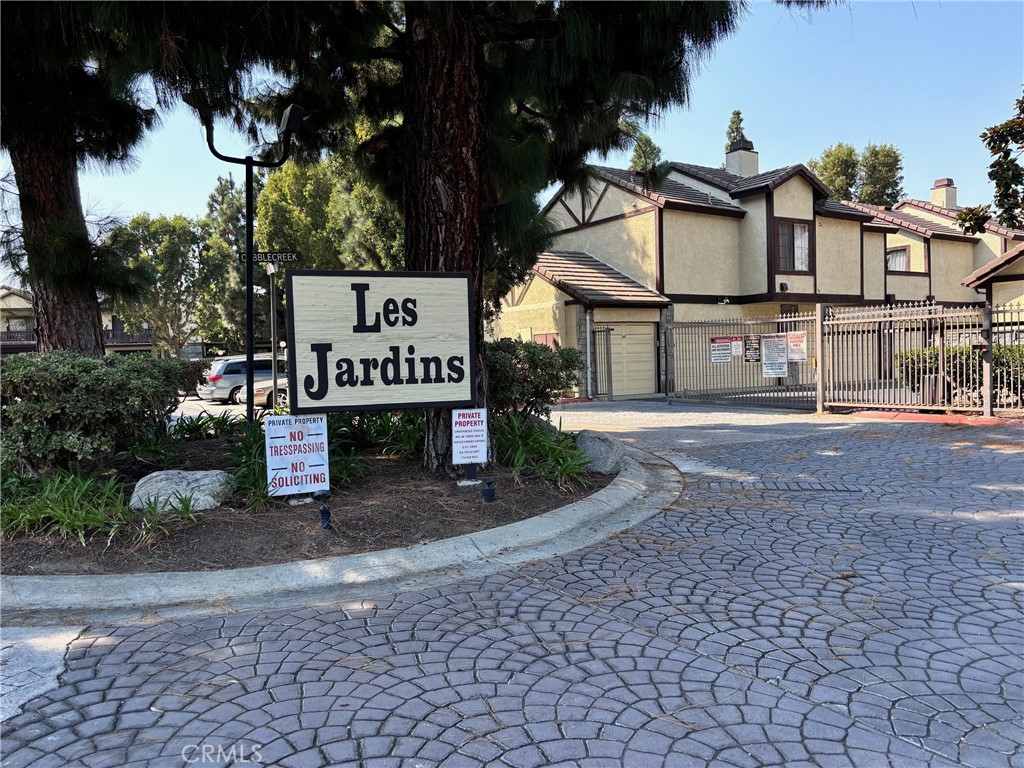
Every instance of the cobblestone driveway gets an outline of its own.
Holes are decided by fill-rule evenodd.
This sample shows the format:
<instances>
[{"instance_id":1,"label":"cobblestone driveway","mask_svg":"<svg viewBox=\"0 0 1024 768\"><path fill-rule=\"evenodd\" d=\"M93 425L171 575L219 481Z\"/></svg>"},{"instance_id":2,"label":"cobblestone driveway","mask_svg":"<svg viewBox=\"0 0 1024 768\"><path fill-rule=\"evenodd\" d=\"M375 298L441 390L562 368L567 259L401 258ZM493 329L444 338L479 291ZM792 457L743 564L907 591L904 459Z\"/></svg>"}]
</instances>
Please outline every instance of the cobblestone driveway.
<instances>
[{"instance_id":1,"label":"cobblestone driveway","mask_svg":"<svg viewBox=\"0 0 1024 768\"><path fill-rule=\"evenodd\" d=\"M902 423L857 423L838 418L631 403L576 406L557 413L566 429L587 426L616 430L628 441L685 471L683 493L665 513L596 547L468 583L348 604L140 626L90 627L71 645L60 685L5 724L2 764L91 766L220 764L406 766L802 766L1023 766L1024 661L1022 655L1024 457L1020 430Z\"/></svg>"}]
</instances>

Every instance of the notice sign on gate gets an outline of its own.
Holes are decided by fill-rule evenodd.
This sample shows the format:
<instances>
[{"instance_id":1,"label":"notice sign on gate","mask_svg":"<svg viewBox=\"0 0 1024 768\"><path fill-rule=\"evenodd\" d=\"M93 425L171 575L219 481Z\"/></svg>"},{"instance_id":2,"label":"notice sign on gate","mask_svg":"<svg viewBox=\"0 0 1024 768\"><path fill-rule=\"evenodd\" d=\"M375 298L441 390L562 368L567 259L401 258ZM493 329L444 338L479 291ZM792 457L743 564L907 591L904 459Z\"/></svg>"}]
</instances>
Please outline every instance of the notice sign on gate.
<instances>
[{"instance_id":1,"label":"notice sign on gate","mask_svg":"<svg viewBox=\"0 0 1024 768\"><path fill-rule=\"evenodd\" d=\"M787 334L780 333L778 334L766 334L761 336L761 351L763 378L788 377L788 357Z\"/></svg>"},{"instance_id":2,"label":"notice sign on gate","mask_svg":"<svg viewBox=\"0 0 1024 768\"><path fill-rule=\"evenodd\" d=\"M788 359L789 362L808 362L807 335L807 331L793 331L787 333Z\"/></svg>"},{"instance_id":3,"label":"notice sign on gate","mask_svg":"<svg viewBox=\"0 0 1024 768\"><path fill-rule=\"evenodd\" d=\"M730 363L733 356L738 356L742 351L741 337L735 336L728 336L724 337L712 337L710 341L711 345L711 363Z\"/></svg>"},{"instance_id":4,"label":"notice sign on gate","mask_svg":"<svg viewBox=\"0 0 1024 768\"><path fill-rule=\"evenodd\" d=\"M487 409L457 409L452 411L452 461L453 465L474 464L487 464Z\"/></svg>"},{"instance_id":5,"label":"notice sign on gate","mask_svg":"<svg viewBox=\"0 0 1024 768\"><path fill-rule=\"evenodd\" d=\"M268 493L273 496L296 494L306 494L329 489L329 475L326 424L326 416L322 414L298 416L267 416L264 420L266 439L266 449L268 484Z\"/></svg>"}]
</instances>

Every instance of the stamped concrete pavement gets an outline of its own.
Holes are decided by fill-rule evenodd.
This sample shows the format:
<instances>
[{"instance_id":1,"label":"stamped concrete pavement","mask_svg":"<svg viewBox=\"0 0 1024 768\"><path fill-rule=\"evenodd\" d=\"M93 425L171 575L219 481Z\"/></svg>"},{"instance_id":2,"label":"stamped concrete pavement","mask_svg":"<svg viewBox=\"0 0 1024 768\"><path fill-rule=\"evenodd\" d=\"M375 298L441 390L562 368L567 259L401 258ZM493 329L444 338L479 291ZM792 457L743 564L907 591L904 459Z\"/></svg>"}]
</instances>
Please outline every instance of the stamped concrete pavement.
<instances>
[{"instance_id":1,"label":"stamped concrete pavement","mask_svg":"<svg viewBox=\"0 0 1024 768\"><path fill-rule=\"evenodd\" d=\"M676 466L683 475L683 492L660 515L586 549L460 583L333 604L116 626L89 626L71 642L57 687L33 700L2 731L3 765L174 766L205 764L400 766L1024 766L1022 641L1024 453L1019 429L859 422L846 418L638 403L567 406L554 414L565 428L602 428Z\"/></svg>"}]
</instances>

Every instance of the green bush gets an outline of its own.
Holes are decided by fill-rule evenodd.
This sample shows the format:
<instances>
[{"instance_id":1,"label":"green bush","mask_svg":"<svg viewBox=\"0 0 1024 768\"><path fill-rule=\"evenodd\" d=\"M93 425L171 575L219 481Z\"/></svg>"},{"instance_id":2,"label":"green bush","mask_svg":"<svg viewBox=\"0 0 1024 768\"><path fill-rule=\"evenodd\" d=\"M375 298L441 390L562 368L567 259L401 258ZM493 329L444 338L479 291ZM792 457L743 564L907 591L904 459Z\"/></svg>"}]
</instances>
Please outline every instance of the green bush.
<instances>
[{"instance_id":1,"label":"green bush","mask_svg":"<svg viewBox=\"0 0 1024 768\"><path fill-rule=\"evenodd\" d=\"M513 339L502 339L485 343L485 357L488 373L488 406L492 417L510 412L522 415L547 416L559 393L569 390L577 383L577 376L583 365L581 353L575 348L554 349L542 344Z\"/></svg>"},{"instance_id":2,"label":"green bush","mask_svg":"<svg viewBox=\"0 0 1024 768\"><path fill-rule=\"evenodd\" d=\"M125 449L141 437L164 434L169 416L179 404L178 391L194 373L193 361L156 359L142 354L93 358L62 351L42 354L13 355L5 359L0 376L0 402L4 427L2 437L2 465L20 470L26 467L45 473L61 468L96 467L119 450Z\"/></svg>"},{"instance_id":3,"label":"green bush","mask_svg":"<svg viewBox=\"0 0 1024 768\"><path fill-rule=\"evenodd\" d=\"M563 488L586 485L586 476L589 460L577 449L571 436L539 425L517 415L509 413L490 420L490 428L494 443L495 455L499 463L510 468L517 479L523 476L535 477Z\"/></svg>"},{"instance_id":4,"label":"green bush","mask_svg":"<svg viewBox=\"0 0 1024 768\"><path fill-rule=\"evenodd\" d=\"M945 373L953 390L962 393L981 393L983 381L982 350L965 346L947 346L945 350ZM994 347L992 369L994 386L1002 392L1002 397L1017 397L1016 402L1020 401L1024 379L1024 345L999 345ZM899 353L896 357L896 378L914 393L920 392L925 376L940 374L939 348L934 347Z\"/></svg>"}]
</instances>

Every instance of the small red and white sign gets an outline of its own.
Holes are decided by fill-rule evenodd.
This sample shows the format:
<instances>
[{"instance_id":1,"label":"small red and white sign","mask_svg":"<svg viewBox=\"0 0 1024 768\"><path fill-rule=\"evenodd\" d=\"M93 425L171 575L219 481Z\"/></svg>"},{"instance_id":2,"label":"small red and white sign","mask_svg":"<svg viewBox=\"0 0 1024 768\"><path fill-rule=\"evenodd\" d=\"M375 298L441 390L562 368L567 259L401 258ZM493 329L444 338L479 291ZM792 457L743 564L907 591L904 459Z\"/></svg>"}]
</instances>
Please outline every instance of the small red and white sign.
<instances>
[{"instance_id":1,"label":"small red and white sign","mask_svg":"<svg viewBox=\"0 0 1024 768\"><path fill-rule=\"evenodd\" d=\"M268 416L264 418L268 483L268 493L273 496L296 494L307 494L322 490L329 490L329 476L326 421L326 416L321 414L297 416Z\"/></svg>"},{"instance_id":2,"label":"small red and white sign","mask_svg":"<svg viewBox=\"0 0 1024 768\"><path fill-rule=\"evenodd\" d=\"M453 465L474 464L487 464L487 409L452 409L452 461Z\"/></svg>"}]
</instances>

